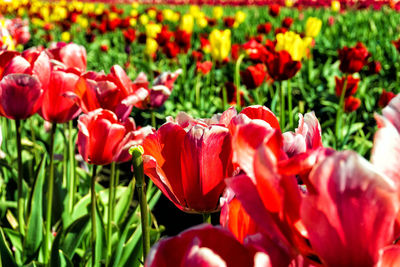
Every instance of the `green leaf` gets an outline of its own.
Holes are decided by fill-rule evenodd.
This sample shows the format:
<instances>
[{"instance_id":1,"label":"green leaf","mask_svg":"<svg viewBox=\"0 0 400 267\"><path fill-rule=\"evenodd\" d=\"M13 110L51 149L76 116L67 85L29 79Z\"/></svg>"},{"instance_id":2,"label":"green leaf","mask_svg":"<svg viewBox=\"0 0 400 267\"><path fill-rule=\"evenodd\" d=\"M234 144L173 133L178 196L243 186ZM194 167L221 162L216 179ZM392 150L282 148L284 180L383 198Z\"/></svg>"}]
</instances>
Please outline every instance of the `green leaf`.
<instances>
[{"instance_id":1,"label":"green leaf","mask_svg":"<svg viewBox=\"0 0 400 267\"><path fill-rule=\"evenodd\" d=\"M73 257L75 253L75 249L79 246L85 233L87 232L89 227L90 215L87 214L76 220L67 228L65 232L65 236L62 241L61 244L62 251L70 258L72 258Z\"/></svg>"},{"instance_id":2,"label":"green leaf","mask_svg":"<svg viewBox=\"0 0 400 267\"><path fill-rule=\"evenodd\" d=\"M97 204L96 206L96 240L95 247L96 259L96 264L99 264L103 258L103 254L104 256L106 254L102 252L106 251L105 250L105 240L105 230L103 221L100 215Z\"/></svg>"},{"instance_id":3,"label":"green leaf","mask_svg":"<svg viewBox=\"0 0 400 267\"><path fill-rule=\"evenodd\" d=\"M27 227L27 232L24 245L24 250L26 253L24 256L28 259L35 255L37 252L43 239L43 221L42 217L43 201L43 188L45 173L44 163L46 159L45 154L38 167L35 177L35 182L31 204L31 213L28 220Z\"/></svg>"},{"instance_id":4,"label":"green leaf","mask_svg":"<svg viewBox=\"0 0 400 267\"><path fill-rule=\"evenodd\" d=\"M118 201L115 207L114 214L114 220L117 224L118 226L122 221L122 220L126 215L129 209L131 200L133 199L133 195L134 193L132 181L131 181L128 186L126 190L119 200Z\"/></svg>"},{"instance_id":5,"label":"green leaf","mask_svg":"<svg viewBox=\"0 0 400 267\"><path fill-rule=\"evenodd\" d=\"M2 266L8 266L13 267L13 266L17 267L17 265L15 262L10 249L9 248L4 235L2 228L0 228L0 256L1 254L0 262Z\"/></svg>"},{"instance_id":6,"label":"green leaf","mask_svg":"<svg viewBox=\"0 0 400 267\"><path fill-rule=\"evenodd\" d=\"M22 243L21 236L19 232L8 228L3 228L4 232L6 235L10 240L12 245L15 249L15 259L17 263L18 264L22 264L21 259L22 247Z\"/></svg>"}]
</instances>

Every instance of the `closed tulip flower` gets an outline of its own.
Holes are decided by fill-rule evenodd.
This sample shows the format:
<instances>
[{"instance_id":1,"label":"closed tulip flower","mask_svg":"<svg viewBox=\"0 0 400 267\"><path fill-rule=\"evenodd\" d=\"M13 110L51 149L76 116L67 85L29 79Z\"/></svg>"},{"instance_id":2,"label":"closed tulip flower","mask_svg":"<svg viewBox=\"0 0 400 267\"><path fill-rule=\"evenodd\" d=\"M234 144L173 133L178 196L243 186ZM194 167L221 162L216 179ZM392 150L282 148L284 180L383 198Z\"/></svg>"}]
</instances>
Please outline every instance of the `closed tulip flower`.
<instances>
[{"instance_id":1,"label":"closed tulip flower","mask_svg":"<svg viewBox=\"0 0 400 267\"><path fill-rule=\"evenodd\" d=\"M340 4L340 2L338 1L332 1L331 3L331 7L332 11L337 12L339 12L341 7Z\"/></svg>"},{"instance_id":2,"label":"closed tulip flower","mask_svg":"<svg viewBox=\"0 0 400 267\"><path fill-rule=\"evenodd\" d=\"M217 6L213 8L212 13L214 18L216 19L220 19L223 15L223 8L221 6Z\"/></svg>"},{"instance_id":3,"label":"closed tulip flower","mask_svg":"<svg viewBox=\"0 0 400 267\"><path fill-rule=\"evenodd\" d=\"M338 51L338 54L340 62L339 69L344 73L352 74L356 72L359 72L367 63L367 61L370 55L366 47L360 42L354 47L350 47L350 48L346 46Z\"/></svg>"},{"instance_id":4,"label":"closed tulip flower","mask_svg":"<svg viewBox=\"0 0 400 267\"><path fill-rule=\"evenodd\" d=\"M117 116L111 111L102 109L98 109L86 114L84 114L79 117L78 124L79 131L77 141L78 150L83 159L90 164L101 165L110 164L113 160L114 156L117 154L120 142L123 140L126 130L123 124L119 122Z\"/></svg>"},{"instance_id":5,"label":"closed tulip flower","mask_svg":"<svg viewBox=\"0 0 400 267\"><path fill-rule=\"evenodd\" d=\"M158 46L157 41L151 38L147 38L146 41L145 50L145 54L151 57L155 57Z\"/></svg>"},{"instance_id":6,"label":"closed tulip flower","mask_svg":"<svg viewBox=\"0 0 400 267\"><path fill-rule=\"evenodd\" d=\"M267 70L265 65L263 64L257 64L253 66L250 66L245 70L241 72L241 77L244 83L248 89L254 89L260 86L264 81L267 74Z\"/></svg>"},{"instance_id":7,"label":"closed tulip flower","mask_svg":"<svg viewBox=\"0 0 400 267\"><path fill-rule=\"evenodd\" d=\"M53 47L47 50L50 55L50 57L63 63L66 67L75 68L82 72L86 71L87 62L86 55L86 51L84 47L80 45L73 43L68 44L59 42Z\"/></svg>"},{"instance_id":8,"label":"closed tulip flower","mask_svg":"<svg viewBox=\"0 0 400 267\"><path fill-rule=\"evenodd\" d=\"M357 78L354 78L350 75L348 75L346 79L346 77L342 77L340 80L338 77L335 77L335 84L336 82L335 91L337 96L339 97L341 96L345 80L347 79L347 83L346 88L345 97L348 97L355 94L358 88L359 81L361 81Z\"/></svg>"},{"instance_id":9,"label":"closed tulip flower","mask_svg":"<svg viewBox=\"0 0 400 267\"><path fill-rule=\"evenodd\" d=\"M313 17L309 17L306 22L305 35L306 37L310 37L314 38L318 35L320 31L322 26L322 22L320 19Z\"/></svg>"},{"instance_id":10,"label":"closed tulip flower","mask_svg":"<svg viewBox=\"0 0 400 267\"><path fill-rule=\"evenodd\" d=\"M228 57L230 51L231 45L231 32L229 29L222 31L215 29L210 33L209 39L211 48L211 54L214 60L218 61L222 61Z\"/></svg>"},{"instance_id":11,"label":"closed tulip flower","mask_svg":"<svg viewBox=\"0 0 400 267\"><path fill-rule=\"evenodd\" d=\"M290 54L285 50L277 52L273 52L268 55L266 64L268 69L269 74L273 79L278 81L287 80L291 78L300 70L301 66L301 62L293 60Z\"/></svg>"},{"instance_id":12,"label":"closed tulip flower","mask_svg":"<svg viewBox=\"0 0 400 267\"><path fill-rule=\"evenodd\" d=\"M180 25L180 29L185 31L189 33L191 33L193 31L194 23L194 19L192 15L190 14L186 14L182 16Z\"/></svg>"}]
</instances>

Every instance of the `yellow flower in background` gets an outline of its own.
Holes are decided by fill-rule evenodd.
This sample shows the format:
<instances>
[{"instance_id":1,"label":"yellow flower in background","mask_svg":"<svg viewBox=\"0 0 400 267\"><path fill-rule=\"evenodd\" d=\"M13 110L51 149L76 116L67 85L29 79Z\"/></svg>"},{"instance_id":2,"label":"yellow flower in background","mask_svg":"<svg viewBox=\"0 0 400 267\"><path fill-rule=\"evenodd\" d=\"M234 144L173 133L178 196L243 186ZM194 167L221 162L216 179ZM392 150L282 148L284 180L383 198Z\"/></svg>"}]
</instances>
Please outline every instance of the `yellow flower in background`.
<instances>
[{"instance_id":1,"label":"yellow flower in background","mask_svg":"<svg viewBox=\"0 0 400 267\"><path fill-rule=\"evenodd\" d=\"M231 47L231 31L228 29L221 31L217 29L215 29L210 33L209 38L211 49L211 55L213 59L217 61L221 61L228 57Z\"/></svg>"},{"instance_id":2,"label":"yellow flower in background","mask_svg":"<svg viewBox=\"0 0 400 267\"><path fill-rule=\"evenodd\" d=\"M170 9L165 9L163 10L162 11L162 12L164 19L168 21L172 21L174 16L174 11Z\"/></svg>"},{"instance_id":3,"label":"yellow flower in background","mask_svg":"<svg viewBox=\"0 0 400 267\"><path fill-rule=\"evenodd\" d=\"M245 21L246 15L243 11L237 11L235 15L235 22L239 24L243 23Z\"/></svg>"},{"instance_id":4,"label":"yellow flower in background","mask_svg":"<svg viewBox=\"0 0 400 267\"><path fill-rule=\"evenodd\" d=\"M308 47L311 43L312 39L310 38L306 38L302 39L299 35L293 32L289 31L288 32L282 33L277 34L276 37L277 42L276 47L275 46L276 51L286 50L291 56L293 60L298 61L300 61L305 55Z\"/></svg>"},{"instance_id":5,"label":"yellow flower in background","mask_svg":"<svg viewBox=\"0 0 400 267\"><path fill-rule=\"evenodd\" d=\"M294 0L285 0L285 6L288 7L292 7L294 4Z\"/></svg>"},{"instance_id":6,"label":"yellow flower in background","mask_svg":"<svg viewBox=\"0 0 400 267\"><path fill-rule=\"evenodd\" d=\"M190 14L186 14L182 16L180 25L180 29L186 31L186 32L191 33L193 30L194 23L194 19L192 15Z\"/></svg>"},{"instance_id":7,"label":"yellow flower in background","mask_svg":"<svg viewBox=\"0 0 400 267\"><path fill-rule=\"evenodd\" d=\"M148 16L153 19L155 18L157 14L156 10L152 9L149 9L147 12Z\"/></svg>"},{"instance_id":8,"label":"yellow flower in background","mask_svg":"<svg viewBox=\"0 0 400 267\"><path fill-rule=\"evenodd\" d=\"M332 11L337 12L341 11L340 10L340 2L338 1L332 1L331 3L331 7Z\"/></svg>"},{"instance_id":9,"label":"yellow flower in background","mask_svg":"<svg viewBox=\"0 0 400 267\"><path fill-rule=\"evenodd\" d=\"M108 16L109 20L112 20L119 17L119 15L118 14L114 12L110 12Z\"/></svg>"},{"instance_id":10,"label":"yellow flower in background","mask_svg":"<svg viewBox=\"0 0 400 267\"><path fill-rule=\"evenodd\" d=\"M131 18L129 21L130 26L135 27L137 24L137 20L135 18Z\"/></svg>"},{"instance_id":11,"label":"yellow flower in background","mask_svg":"<svg viewBox=\"0 0 400 267\"><path fill-rule=\"evenodd\" d=\"M158 42L151 38L147 38L146 41L145 54L150 56L153 57L156 52L158 48Z\"/></svg>"},{"instance_id":12,"label":"yellow flower in background","mask_svg":"<svg viewBox=\"0 0 400 267\"><path fill-rule=\"evenodd\" d=\"M32 18L31 21L32 24L40 27L43 27L45 23L44 21L38 18Z\"/></svg>"},{"instance_id":13,"label":"yellow flower in background","mask_svg":"<svg viewBox=\"0 0 400 267\"><path fill-rule=\"evenodd\" d=\"M189 14L193 16L193 17L197 17L199 15L200 11L200 7L196 5L191 5L189 8Z\"/></svg>"},{"instance_id":14,"label":"yellow flower in background","mask_svg":"<svg viewBox=\"0 0 400 267\"><path fill-rule=\"evenodd\" d=\"M62 33L61 36L61 40L64 42L69 42L71 40L71 36L69 32L66 31Z\"/></svg>"},{"instance_id":15,"label":"yellow flower in background","mask_svg":"<svg viewBox=\"0 0 400 267\"><path fill-rule=\"evenodd\" d=\"M171 21L176 23L177 22L178 22L180 18L180 14L177 12L175 12L173 16Z\"/></svg>"},{"instance_id":16,"label":"yellow flower in background","mask_svg":"<svg viewBox=\"0 0 400 267\"><path fill-rule=\"evenodd\" d=\"M142 14L139 18L140 23L143 25L144 25L148 24L149 20L149 18L146 14Z\"/></svg>"},{"instance_id":17,"label":"yellow flower in background","mask_svg":"<svg viewBox=\"0 0 400 267\"><path fill-rule=\"evenodd\" d=\"M77 18L77 22L82 28L86 29L89 25L88 19L85 17L81 15L80 14Z\"/></svg>"},{"instance_id":18,"label":"yellow flower in background","mask_svg":"<svg viewBox=\"0 0 400 267\"><path fill-rule=\"evenodd\" d=\"M21 8L18 8L18 16L20 16L21 17L25 15L26 11L23 7L19 7Z\"/></svg>"},{"instance_id":19,"label":"yellow flower in background","mask_svg":"<svg viewBox=\"0 0 400 267\"><path fill-rule=\"evenodd\" d=\"M309 17L306 22L305 35L306 37L310 37L314 38L318 35L320 31L322 26L322 22L320 19L313 17Z\"/></svg>"},{"instance_id":20,"label":"yellow flower in background","mask_svg":"<svg viewBox=\"0 0 400 267\"><path fill-rule=\"evenodd\" d=\"M216 19L220 19L223 15L223 8L221 6L217 6L213 8L212 13L214 18Z\"/></svg>"},{"instance_id":21,"label":"yellow flower in background","mask_svg":"<svg viewBox=\"0 0 400 267\"><path fill-rule=\"evenodd\" d=\"M146 36L149 38L156 38L158 33L160 33L162 28L161 25L152 23L150 23L145 26L146 34Z\"/></svg>"},{"instance_id":22,"label":"yellow flower in background","mask_svg":"<svg viewBox=\"0 0 400 267\"><path fill-rule=\"evenodd\" d=\"M135 17L138 15L138 11L136 9L132 9L130 12L130 16Z\"/></svg>"},{"instance_id":23,"label":"yellow flower in background","mask_svg":"<svg viewBox=\"0 0 400 267\"><path fill-rule=\"evenodd\" d=\"M139 7L139 3L137 2L132 2L131 6L132 6L133 9L137 9Z\"/></svg>"},{"instance_id":24,"label":"yellow flower in background","mask_svg":"<svg viewBox=\"0 0 400 267\"><path fill-rule=\"evenodd\" d=\"M208 23L208 22L203 12L202 15L198 17L196 21L197 25L201 28L203 28L207 27Z\"/></svg>"}]
</instances>

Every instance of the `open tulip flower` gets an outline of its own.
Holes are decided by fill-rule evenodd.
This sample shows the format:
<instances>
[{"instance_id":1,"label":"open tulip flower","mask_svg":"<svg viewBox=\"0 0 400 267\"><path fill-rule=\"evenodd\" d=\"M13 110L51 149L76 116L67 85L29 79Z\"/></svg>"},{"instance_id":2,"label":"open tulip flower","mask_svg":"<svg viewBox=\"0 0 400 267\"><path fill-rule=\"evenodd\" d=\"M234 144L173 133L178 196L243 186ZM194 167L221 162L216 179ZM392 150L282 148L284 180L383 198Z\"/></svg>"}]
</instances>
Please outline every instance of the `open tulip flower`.
<instances>
[{"instance_id":1,"label":"open tulip flower","mask_svg":"<svg viewBox=\"0 0 400 267\"><path fill-rule=\"evenodd\" d=\"M224 179L231 176L233 172L233 167L231 159L231 137L228 128L221 125L207 125L204 121L196 120L186 120L179 123L171 122L167 122L158 129L156 133L148 135L143 143L144 153L144 164L145 174L149 176L157 187L180 209L186 212L193 213L210 213L219 210L219 198L222 194L225 188L225 184Z\"/></svg>"},{"instance_id":2,"label":"open tulip flower","mask_svg":"<svg viewBox=\"0 0 400 267\"><path fill-rule=\"evenodd\" d=\"M339 69L344 73L352 74L360 71L367 63L367 61L369 57L369 53L366 47L360 42L355 45L357 46L351 48L347 47L346 46L338 51L340 62L340 64Z\"/></svg>"},{"instance_id":3,"label":"open tulip flower","mask_svg":"<svg viewBox=\"0 0 400 267\"><path fill-rule=\"evenodd\" d=\"M61 42L54 44L51 48L47 50L49 54L54 59L59 61L63 63L66 67L75 68L82 72L86 71L87 62L86 55L86 51L84 47L80 45L73 43L66 43Z\"/></svg>"},{"instance_id":4,"label":"open tulip flower","mask_svg":"<svg viewBox=\"0 0 400 267\"><path fill-rule=\"evenodd\" d=\"M291 78L300 70L301 66L301 62L293 60L290 54L285 50L277 52L272 52L268 54L266 65L267 65L269 74L274 80L279 81L287 80Z\"/></svg>"}]
</instances>

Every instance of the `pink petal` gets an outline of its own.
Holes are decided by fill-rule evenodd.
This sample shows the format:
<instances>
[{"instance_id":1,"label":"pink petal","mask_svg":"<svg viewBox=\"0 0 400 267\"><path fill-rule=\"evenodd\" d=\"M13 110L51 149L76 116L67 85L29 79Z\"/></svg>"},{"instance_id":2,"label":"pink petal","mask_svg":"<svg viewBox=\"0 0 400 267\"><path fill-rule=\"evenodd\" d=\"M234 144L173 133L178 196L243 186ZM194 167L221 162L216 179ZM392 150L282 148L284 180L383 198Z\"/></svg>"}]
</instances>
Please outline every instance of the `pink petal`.
<instances>
[{"instance_id":1,"label":"pink petal","mask_svg":"<svg viewBox=\"0 0 400 267\"><path fill-rule=\"evenodd\" d=\"M241 113L246 115L251 119L260 119L265 121L270 124L272 128L279 129L280 129L279 122L277 118L273 112L266 107L257 105L253 106L251 106L244 108L241 112Z\"/></svg>"}]
</instances>

